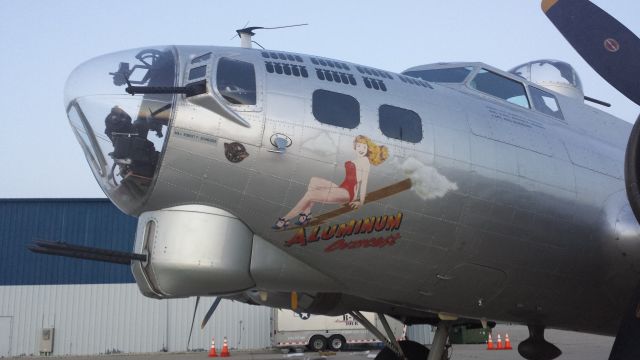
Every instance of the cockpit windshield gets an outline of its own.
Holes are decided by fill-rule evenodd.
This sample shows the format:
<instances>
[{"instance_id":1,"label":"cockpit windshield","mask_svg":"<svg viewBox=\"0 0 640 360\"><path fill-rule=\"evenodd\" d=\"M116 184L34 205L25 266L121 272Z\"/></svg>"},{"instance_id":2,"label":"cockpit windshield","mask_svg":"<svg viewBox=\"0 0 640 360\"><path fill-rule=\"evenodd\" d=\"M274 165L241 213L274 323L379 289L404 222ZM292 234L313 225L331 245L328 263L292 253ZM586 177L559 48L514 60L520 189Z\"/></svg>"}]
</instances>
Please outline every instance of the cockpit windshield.
<instances>
[{"instance_id":1,"label":"cockpit windshield","mask_svg":"<svg viewBox=\"0 0 640 360\"><path fill-rule=\"evenodd\" d=\"M410 70L401 74L422 79L429 82L444 83L462 83L472 71L474 67L464 67L439 68L419 70Z\"/></svg>"},{"instance_id":2,"label":"cockpit windshield","mask_svg":"<svg viewBox=\"0 0 640 360\"><path fill-rule=\"evenodd\" d=\"M69 120L95 176L103 190L118 206L129 212L139 206L146 197L158 168L159 158L164 146L175 97L174 93L138 93L130 96L127 89L136 88L142 89L147 88L174 87L176 82L176 56L173 47L136 49L107 55L90 60L76 68L67 81L65 92L65 103Z\"/></svg>"}]
</instances>

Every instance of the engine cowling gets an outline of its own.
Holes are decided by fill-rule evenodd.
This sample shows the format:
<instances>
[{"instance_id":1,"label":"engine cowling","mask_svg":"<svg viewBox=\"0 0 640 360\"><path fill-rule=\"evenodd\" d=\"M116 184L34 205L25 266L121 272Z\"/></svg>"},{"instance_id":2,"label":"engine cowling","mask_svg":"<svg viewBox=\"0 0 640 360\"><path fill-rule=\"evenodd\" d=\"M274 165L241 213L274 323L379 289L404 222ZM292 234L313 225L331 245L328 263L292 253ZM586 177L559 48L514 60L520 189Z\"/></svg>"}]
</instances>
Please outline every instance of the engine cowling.
<instances>
[{"instance_id":1,"label":"engine cowling","mask_svg":"<svg viewBox=\"0 0 640 360\"><path fill-rule=\"evenodd\" d=\"M640 115L634 125L630 134L625 154L625 163L624 167L626 191L629 202L634 215L637 221L640 223L640 144Z\"/></svg>"}]
</instances>

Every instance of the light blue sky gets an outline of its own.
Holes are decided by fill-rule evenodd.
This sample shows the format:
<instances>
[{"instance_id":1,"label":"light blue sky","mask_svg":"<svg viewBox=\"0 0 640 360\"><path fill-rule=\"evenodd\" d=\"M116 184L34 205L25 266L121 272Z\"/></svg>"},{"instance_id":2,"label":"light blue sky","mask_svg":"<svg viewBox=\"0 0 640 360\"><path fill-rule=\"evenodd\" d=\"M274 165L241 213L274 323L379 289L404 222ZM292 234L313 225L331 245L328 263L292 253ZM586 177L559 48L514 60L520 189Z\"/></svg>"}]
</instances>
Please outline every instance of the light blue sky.
<instances>
[{"instance_id":1,"label":"light blue sky","mask_svg":"<svg viewBox=\"0 0 640 360\"><path fill-rule=\"evenodd\" d=\"M0 104L2 111L0 138L0 197L103 197L69 128L63 107L63 88L67 76L77 65L95 56L124 49L149 45L184 44L238 46L239 39L229 40L242 25L269 26L309 23L306 27L260 32L255 39L267 48L321 55L398 72L415 65L444 61L481 61L505 70L534 59L553 58L572 63L581 77L587 95L613 103L610 113L631 122L637 117L640 109L607 84L581 59L542 13L539 0L357 1L227 1L197 0L187 1L66 1L0 0L0 73L2 81ZM640 2L634 0L598 1L594 2L626 24L633 32L640 33Z\"/></svg>"}]
</instances>

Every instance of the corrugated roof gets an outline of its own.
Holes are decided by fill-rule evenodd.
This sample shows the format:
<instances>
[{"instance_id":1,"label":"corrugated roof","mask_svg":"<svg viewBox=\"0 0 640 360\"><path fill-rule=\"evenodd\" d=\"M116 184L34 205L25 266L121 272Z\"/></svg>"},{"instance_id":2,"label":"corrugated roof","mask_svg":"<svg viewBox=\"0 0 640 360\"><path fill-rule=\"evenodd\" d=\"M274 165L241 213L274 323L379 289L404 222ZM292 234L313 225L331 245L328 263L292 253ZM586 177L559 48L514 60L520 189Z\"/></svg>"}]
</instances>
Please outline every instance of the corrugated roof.
<instances>
[{"instance_id":1,"label":"corrugated roof","mask_svg":"<svg viewBox=\"0 0 640 360\"><path fill-rule=\"evenodd\" d=\"M120 265L30 253L25 247L35 239L66 242L81 245L123 251L131 251L134 242L137 219L120 212L108 199L0 199L0 285L74 284L127 283L134 281L129 267Z\"/></svg>"}]
</instances>

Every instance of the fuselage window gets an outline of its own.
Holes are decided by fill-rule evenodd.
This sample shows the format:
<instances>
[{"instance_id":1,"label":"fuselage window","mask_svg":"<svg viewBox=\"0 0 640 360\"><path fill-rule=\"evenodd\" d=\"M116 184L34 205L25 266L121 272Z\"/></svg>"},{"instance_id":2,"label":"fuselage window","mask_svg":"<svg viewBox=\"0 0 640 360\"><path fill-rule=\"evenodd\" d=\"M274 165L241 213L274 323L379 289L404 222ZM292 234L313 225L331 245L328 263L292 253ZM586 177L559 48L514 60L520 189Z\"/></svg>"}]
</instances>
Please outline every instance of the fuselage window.
<instances>
[{"instance_id":1,"label":"fuselage window","mask_svg":"<svg viewBox=\"0 0 640 360\"><path fill-rule=\"evenodd\" d=\"M383 80L372 78L364 77L363 75L363 83L364 81L366 87L370 89L372 88L376 90L388 91L387 90L387 88L383 81Z\"/></svg>"},{"instance_id":2,"label":"fuselage window","mask_svg":"<svg viewBox=\"0 0 640 360\"><path fill-rule=\"evenodd\" d=\"M493 96L503 99L509 102L526 108L530 108L530 106L524 86L522 83L503 76L485 69L480 69L476 75L470 83L470 87Z\"/></svg>"},{"instance_id":3,"label":"fuselage window","mask_svg":"<svg viewBox=\"0 0 640 360\"><path fill-rule=\"evenodd\" d=\"M342 83L346 85L350 84L356 87L357 83L355 77L351 74L336 71L328 70L324 70L316 67L316 74L319 80L322 80L339 83Z\"/></svg>"},{"instance_id":4,"label":"fuselage window","mask_svg":"<svg viewBox=\"0 0 640 360\"><path fill-rule=\"evenodd\" d=\"M208 61L210 58L211 57L211 53L206 53L206 54L199 56L193 59L192 58L191 64L195 64L199 62L201 62Z\"/></svg>"},{"instance_id":5,"label":"fuselage window","mask_svg":"<svg viewBox=\"0 0 640 360\"><path fill-rule=\"evenodd\" d=\"M315 65L317 65L334 68L350 71L350 69L348 65L344 63L337 61L332 60L315 58L316 57L310 57L311 62Z\"/></svg>"},{"instance_id":6,"label":"fuselage window","mask_svg":"<svg viewBox=\"0 0 640 360\"><path fill-rule=\"evenodd\" d=\"M433 89L433 88L428 82L424 81L412 77L400 75L399 74L399 78L402 82L414 85L421 86L426 88Z\"/></svg>"},{"instance_id":7,"label":"fuselage window","mask_svg":"<svg viewBox=\"0 0 640 360\"><path fill-rule=\"evenodd\" d=\"M277 60L286 60L290 61L303 62L303 59L298 55L279 53L262 51L261 53L263 57L267 59L271 58Z\"/></svg>"},{"instance_id":8,"label":"fuselage window","mask_svg":"<svg viewBox=\"0 0 640 360\"><path fill-rule=\"evenodd\" d=\"M366 68L367 67L356 66L356 68L361 74L375 76L383 78L393 79L393 76L386 72L385 71Z\"/></svg>"},{"instance_id":9,"label":"fuselage window","mask_svg":"<svg viewBox=\"0 0 640 360\"><path fill-rule=\"evenodd\" d=\"M345 94L324 90L317 90L313 92L312 103L312 109L314 117L320 122L326 124L351 129L356 128L360 122L360 109L359 102L353 97Z\"/></svg>"},{"instance_id":10,"label":"fuselage window","mask_svg":"<svg viewBox=\"0 0 640 360\"><path fill-rule=\"evenodd\" d=\"M379 122L382 133L388 137L414 143L419 143L423 137L421 117L413 111L389 105L383 105L379 107Z\"/></svg>"},{"instance_id":11,"label":"fuselage window","mask_svg":"<svg viewBox=\"0 0 640 360\"><path fill-rule=\"evenodd\" d=\"M454 67L456 68L437 69L419 70L403 72L403 75L419 78L426 81L442 83L462 83L470 73L474 69L471 67Z\"/></svg>"},{"instance_id":12,"label":"fuselage window","mask_svg":"<svg viewBox=\"0 0 640 360\"><path fill-rule=\"evenodd\" d=\"M554 117L562 120L564 119L559 105L555 96L547 92L542 90L535 87L530 86L529 88L533 104L535 109L543 113Z\"/></svg>"},{"instance_id":13,"label":"fuselage window","mask_svg":"<svg viewBox=\"0 0 640 360\"><path fill-rule=\"evenodd\" d=\"M189 72L188 80L192 80L204 77L206 74L206 65L202 66L201 66L194 68L192 68Z\"/></svg>"},{"instance_id":14,"label":"fuselage window","mask_svg":"<svg viewBox=\"0 0 640 360\"><path fill-rule=\"evenodd\" d=\"M221 95L229 102L233 104L252 105L256 105L256 83L255 70L253 64L238 60L226 58L220 58L217 71L217 88ZM279 69L276 65L276 71ZM280 72L283 70L280 66Z\"/></svg>"}]
</instances>

